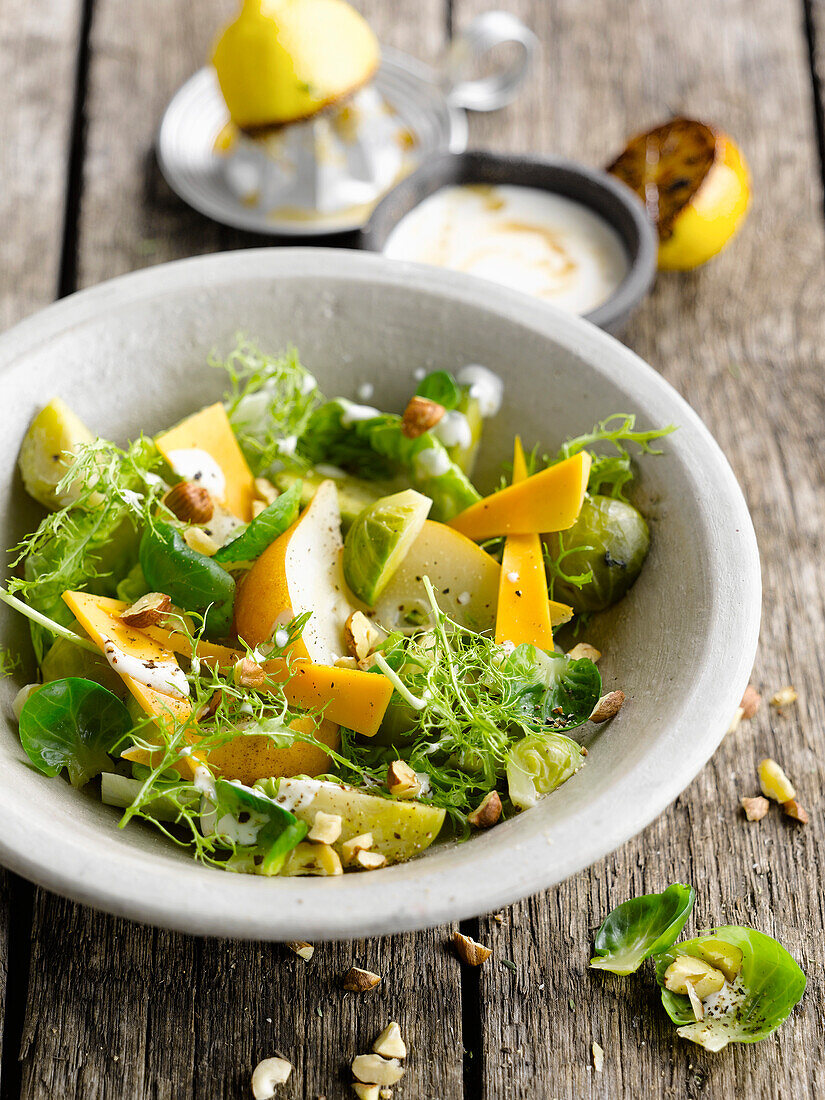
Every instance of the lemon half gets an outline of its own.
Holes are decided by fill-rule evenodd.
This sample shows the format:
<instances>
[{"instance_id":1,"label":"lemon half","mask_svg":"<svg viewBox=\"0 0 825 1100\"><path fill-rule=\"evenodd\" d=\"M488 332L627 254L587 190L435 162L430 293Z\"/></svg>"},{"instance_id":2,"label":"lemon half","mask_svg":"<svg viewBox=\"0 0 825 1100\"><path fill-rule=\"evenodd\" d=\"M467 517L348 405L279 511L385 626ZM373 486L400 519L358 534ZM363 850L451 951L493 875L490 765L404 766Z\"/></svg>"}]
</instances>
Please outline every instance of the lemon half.
<instances>
[{"instance_id":1,"label":"lemon half","mask_svg":"<svg viewBox=\"0 0 825 1100\"><path fill-rule=\"evenodd\" d=\"M744 220L750 201L750 183L748 170L741 152L729 136L701 121L680 117L633 138L607 170L627 184L640 196L659 233L658 265L662 269L692 269L704 263L719 252L735 234Z\"/></svg>"}]
</instances>

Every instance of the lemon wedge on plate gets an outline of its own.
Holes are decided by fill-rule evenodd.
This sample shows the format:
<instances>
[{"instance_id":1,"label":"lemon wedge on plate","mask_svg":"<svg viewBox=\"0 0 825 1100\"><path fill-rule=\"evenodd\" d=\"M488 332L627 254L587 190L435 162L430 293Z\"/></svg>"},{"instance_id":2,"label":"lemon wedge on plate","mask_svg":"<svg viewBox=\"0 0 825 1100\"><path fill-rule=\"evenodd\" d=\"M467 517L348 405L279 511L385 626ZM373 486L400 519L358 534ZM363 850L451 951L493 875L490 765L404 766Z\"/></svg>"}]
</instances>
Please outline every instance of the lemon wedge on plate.
<instances>
[{"instance_id":1,"label":"lemon wedge on plate","mask_svg":"<svg viewBox=\"0 0 825 1100\"><path fill-rule=\"evenodd\" d=\"M215 45L212 59L227 107L234 123L244 130L256 130L309 118L321 109L351 94L373 77L380 59L378 40L362 16L343 0L245 0L237 19L225 28Z\"/></svg>"},{"instance_id":2,"label":"lemon wedge on plate","mask_svg":"<svg viewBox=\"0 0 825 1100\"><path fill-rule=\"evenodd\" d=\"M679 117L631 139L624 151L607 169L638 193L659 233L658 262L660 269L691 269L705 263L725 246L743 223L750 201L750 183L748 169L740 150L728 135L698 120Z\"/></svg>"}]
</instances>

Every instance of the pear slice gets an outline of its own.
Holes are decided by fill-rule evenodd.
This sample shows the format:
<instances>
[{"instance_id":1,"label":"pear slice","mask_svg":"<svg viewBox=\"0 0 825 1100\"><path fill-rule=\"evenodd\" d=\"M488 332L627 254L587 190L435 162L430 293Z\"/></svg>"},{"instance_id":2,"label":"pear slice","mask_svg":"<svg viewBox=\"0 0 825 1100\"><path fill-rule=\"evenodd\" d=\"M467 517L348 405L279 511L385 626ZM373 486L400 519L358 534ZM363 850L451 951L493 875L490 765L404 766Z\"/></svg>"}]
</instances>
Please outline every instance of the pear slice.
<instances>
[{"instance_id":1,"label":"pear slice","mask_svg":"<svg viewBox=\"0 0 825 1100\"><path fill-rule=\"evenodd\" d=\"M332 846L343 856L345 842L357 836L372 834L372 845L370 850L384 855L388 862L400 862L411 858L427 848L439 833L446 815L443 809L410 801L396 801L368 794L354 788L320 780L300 778L287 778L280 781L274 800L311 826L319 812L340 816L342 823L341 834Z\"/></svg>"},{"instance_id":2,"label":"pear slice","mask_svg":"<svg viewBox=\"0 0 825 1100\"><path fill-rule=\"evenodd\" d=\"M348 596L342 565L343 548L337 492L333 480L322 482L309 505L294 524L268 547L249 572L239 588L235 602L235 627L239 638L252 647L269 642L279 628L295 617L311 612L301 637L292 646L292 656L307 659L317 664L332 665L347 652L344 630L347 620L356 608Z\"/></svg>"},{"instance_id":3,"label":"pear slice","mask_svg":"<svg viewBox=\"0 0 825 1100\"><path fill-rule=\"evenodd\" d=\"M238 17L224 30L216 43L212 59L227 107L234 123L244 130L252 131L305 119L334 102L342 99L373 79L380 57L378 41L363 17L343 0L246 0Z\"/></svg>"},{"instance_id":4,"label":"pear slice","mask_svg":"<svg viewBox=\"0 0 825 1100\"><path fill-rule=\"evenodd\" d=\"M480 632L494 628L498 594L500 567L496 561L470 539L446 525L428 519L376 603L374 610L375 621L388 631L399 630L408 633L431 627L431 615L422 579L426 575L433 585L440 608L452 619L464 626Z\"/></svg>"},{"instance_id":5,"label":"pear slice","mask_svg":"<svg viewBox=\"0 0 825 1100\"><path fill-rule=\"evenodd\" d=\"M34 418L21 444L18 461L21 474L25 487L32 497L47 508L58 509L72 502L76 495L71 490L59 498L55 489L68 470L74 453L94 438L88 428L60 398L54 398Z\"/></svg>"}]
</instances>

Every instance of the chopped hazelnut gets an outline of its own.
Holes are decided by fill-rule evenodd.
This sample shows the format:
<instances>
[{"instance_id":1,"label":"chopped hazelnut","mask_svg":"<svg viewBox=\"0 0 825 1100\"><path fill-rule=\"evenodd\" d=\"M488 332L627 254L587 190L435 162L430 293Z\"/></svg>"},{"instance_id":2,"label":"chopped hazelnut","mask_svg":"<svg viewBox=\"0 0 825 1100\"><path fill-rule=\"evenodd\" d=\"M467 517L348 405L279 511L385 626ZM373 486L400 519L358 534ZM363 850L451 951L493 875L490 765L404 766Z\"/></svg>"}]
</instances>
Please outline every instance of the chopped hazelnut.
<instances>
[{"instance_id":1,"label":"chopped hazelnut","mask_svg":"<svg viewBox=\"0 0 825 1100\"><path fill-rule=\"evenodd\" d=\"M256 689L265 687L268 682L268 677L265 669L249 656L236 661L233 671L233 678L235 683L240 686Z\"/></svg>"},{"instance_id":2,"label":"chopped hazelnut","mask_svg":"<svg viewBox=\"0 0 825 1100\"><path fill-rule=\"evenodd\" d=\"M342 828L342 819L340 815L327 813L323 811L318 811L308 835L310 841L332 844L339 838Z\"/></svg>"},{"instance_id":3,"label":"chopped hazelnut","mask_svg":"<svg viewBox=\"0 0 825 1100\"><path fill-rule=\"evenodd\" d=\"M484 829L492 827L499 821L502 811L502 805L500 797L497 791L493 790L486 795L478 807L468 815L468 821L473 828Z\"/></svg>"},{"instance_id":4,"label":"chopped hazelnut","mask_svg":"<svg viewBox=\"0 0 825 1100\"><path fill-rule=\"evenodd\" d=\"M307 962L313 957L315 949L313 944L303 941L287 941L286 946L296 955Z\"/></svg>"},{"instance_id":5,"label":"chopped hazelnut","mask_svg":"<svg viewBox=\"0 0 825 1100\"><path fill-rule=\"evenodd\" d=\"M361 993L366 992L378 986L382 980L381 977L373 972L356 967L351 967L344 975L342 981L343 988L348 991Z\"/></svg>"},{"instance_id":6,"label":"chopped hazelnut","mask_svg":"<svg viewBox=\"0 0 825 1100\"><path fill-rule=\"evenodd\" d=\"M342 874L343 870L340 858L335 849L329 845L302 841L290 852L281 874L287 877L299 875L335 876Z\"/></svg>"},{"instance_id":7,"label":"chopped hazelnut","mask_svg":"<svg viewBox=\"0 0 825 1100\"><path fill-rule=\"evenodd\" d=\"M601 697L591 714L589 720L594 723L603 723L613 718L619 711L622 707L625 701L625 695L623 691L619 690L615 690Z\"/></svg>"},{"instance_id":8,"label":"chopped hazelnut","mask_svg":"<svg viewBox=\"0 0 825 1100\"><path fill-rule=\"evenodd\" d=\"M400 1032L400 1028L397 1022L391 1021L384 1029L375 1041L372 1048L373 1052L384 1057L404 1059L407 1057L407 1049Z\"/></svg>"},{"instance_id":9,"label":"chopped hazelnut","mask_svg":"<svg viewBox=\"0 0 825 1100\"><path fill-rule=\"evenodd\" d=\"M786 686L777 691L770 699L771 705L778 709L792 704L797 700L798 695L795 689L791 686Z\"/></svg>"},{"instance_id":10,"label":"chopped hazelnut","mask_svg":"<svg viewBox=\"0 0 825 1100\"><path fill-rule=\"evenodd\" d=\"M353 1075L360 1081L366 1083L374 1083L380 1086L390 1086L395 1084L404 1076L404 1068L397 1059L386 1059L377 1054L370 1054L366 1055L360 1055L353 1060L352 1067Z\"/></svg>"},{"instance_id":11,"label":"chopped hazelnut","mask_svg":"<svg viewBox=\"0 0 825 1100\"><path fill-rule=\"evenodd\" d=\"M740 705L736 710L732 719L726 731L727 735L734 733L738 729L744 714L743 708Z\"/></svg>"},{"instance_id":12,"label":"chopped hazelnut","mask_svg":"<svg viewBox=\"0 0 825 1100\"><path fill-rule=\"evenodd\" d=\"M794 799L789 799L782 803L782 807L786 815L802 824L807 824L809 820L808 812Z\"/></svg>"},{"instance_id":13,"label":"chopped hazelnut","mask_svg":"<svg viewBox=\"0 0 825 1100\"><path fill-rule=\"evenodd\" d=\"M740 704L743 718L749 720L753 718L757 712L761 703L761 696L750 683L745 691Z\"/></svg>"},{"instance_id":14,"label":"chopped hazelnut","mask_svg":"<svg viewBox=\"0 0 825 1100\"><path fill-rule=\"evenodd\" d=\"M254 1100L271 1100L276 1094L277 1087L287 1082L292 1071L293 1067L286 1059L279 1057L274 1057L263 1060L258 1064L253 1072L251 1086Z\"/></svg>"},{"instance_id":15,"label":"chopped hazelnut","mask_svg":"<svg viewBox=\"0 0 825 1100\"><path fill-rule=\"evenodd\" d=\"M416 395L409 401L402 418L402 432L407 438L414 439L433 428L443 417L446 411L445 407L429 399Z\"/></svg>"},{"instance_id":16,"label":"chopped hazelnut","mask_svg":"<svg viewBox=\"0 0 825 1100\"><path fill-rule=\"evenodd\" d=\"M585 658L589 659L595 663L598 662L602 655L600 651L588 643L584 642L580 642L571 649L567 654L568 657L574 660Z\"/></svg>"},{"instance_id":17,"label":"chopped hazelnut","mask_svg":"<svg viewBox=\"0 0 825 1100\"><path fill-rule=\"evenodd\" d=\"M359 852L369 850L373 844L373 837L371 833L363 833L341 843L341 851L345 864L353 861Z\"/></svg>"},{"instance_id":18,"label":"chopped hazelnut","mask_svg":"<svg viewBox=\"0 0 825 1100\"><path fill-rule=\"evenodd\" d=\"M360 663L365 662L374 648L383 641L386 635L371 623L364 613L360 611L356 611L349 616L346 622L344 630L344 637L347 648L348 654Z\"/></svg>"},{"instance_id":19,"label":"chopped hazelnut","mask_svg":"<svg viewBox=\"0 0 825 1100\"><path fill-rule=\"evenodd\" d=\"M769 802L764 796L756 796L754 797L742 797L740 801L746 817L749 822L758 822L767 814L769 807Z\"/></svg>"},{"instance_id":20,"label":"chopped hazelnut","mask_svg":"<svg viewBox=\"0 0 825 1100\"><path fill-rule=\"evenodd\" d=\"M365 870L376 870L386 865L386 858L382 853L362 850L356 854L354 862L355 866Z\"/></svg>"},{"instance_id":21,"label":"chopped hazelnut","mask_svg":"<svg viewBox=\"0 0 825 1100\"><path fill-rule=\"evenodd\" d=\"M359 663L357 659L348 655L337 658L333 665L336 667L354 669L358 669Z\"/></svg>"},{"instance_id":22,"label":"chopped hazelnut","mask_svg":"<svg viewBox=\"0 0 825 1100\"><path fill-rule=\"evenodd\" d=\"M194 482L185 481L179 483L171 488L164 498L164 502L167 508L181 521L194 524L201 524L206 523L213 517L214 507L211 495L205 487Z\"/></svg>"},{"instance_id":23,"label":"chopped hazelnut","mask_svg":"<svg viewBox=\"0 0 825 1100\"><path fill-rule=\"evenodd\" d=\"M594 1071L600 1074L603 1070L604 1064L604 1050L598 1042L592 1042L592 1054Z\"/></svg>"},{"instance_id":24,"label":"chopped hazelnut","mask_svg":"<svg viewBox=\"0 0 825 1100\"><path fill-rule=\"evenodd\" d=\"M687 995L687 986L689 982L700 1000L721 989L726 980L724 973L702 960L691 955L677 955L673 963L665 970L664 983L667 989L678 994Z\"/></svg>"},{"instance_id":25,"label":"chopped hazelnut","mask_svg":"<svg viewBox=\"0 0 825 1100\"><path fill-rule=\"evenodd\" d=\"M492 954L491 950L473 939L456 931L453 935L453 942L457 953L461 961L471 966L481 966Z\"/></svg>"},{"instance_id":26,"label":"chopped hazelnut","mask_svg":"<svg viewBox=\"0 0 825 1100\"><path fill-rule=\"evenodd\" d=\"M416 773L405 761L397 759L388 766L386 783L389 793L396 797L403 799L416 797L420 791L421 787Z\"/></svg>"},{"instance_id":27,"label":"chopped hazelnut","mask_svg":"<svg viewBox=\"0 0 825 1100\"><path fill-rule=\"evenodd\" d=\"M352 1083L352 1088L359 1100L379 1100L380 1093L378 1084L373 1083L371 1084L356 1081Z\"/></svg>"},{"instance_id":28,"label":"chopped hazelnut","mask_svg":"<svg viewBox=\"0 0 825 1100\"><path fill-rule=\"evenodd\" d=\"M795 798L796 792L793 785L778 763L770 758L766 758L759 763L759 776L760 786L764 795L769 798L782 804Z\"/></svg>"},{"instance_id":29,"label":"chopped hazelnut","mask_svg":"<svg viewBox=\"0 0 825 1100\"><path fill-rule=\"evenodd\" d=\"M191 549L206 556L211 557L215 555L220 547L217 541L197 526L189 526L183 532L183 536L184 540Z\"/></svg>"},{"instance_id":30,"label":"chopped hazelnut","mask_svg":"<svg viewBox=\"0 0 825 1100\"><path fill-rule=\"evenodd\" d=\"M150 592L141 597L119 616L125 625L138 629L156 625L162 621L165 615L172 610L172 602L170 597L164 593Z\"/></svg>"},{"instance_id":31,"label":"chopped hazelnut","mask_svg":"<svg viewBox=\"0 0 825 1100\"><path fill-rule=\"evenodd\" d=\"M704 1019L704 1006L696 991L693 981L685 982L686 992L691 1004L696 1020L700 1021Z\"/></svg>"},{"instance_id":32,"label":"chopped hazelnut","mask_svg":"<svg viewBox=\"0 0 825 1100\"><path fill-rule=\"evenodd\" d=\"M273 503L277 498L279 494L277 489L270 480L264 477L259 477L254 479L254 486L257 497L267 506Z\"/></svg>"}]
</instances>

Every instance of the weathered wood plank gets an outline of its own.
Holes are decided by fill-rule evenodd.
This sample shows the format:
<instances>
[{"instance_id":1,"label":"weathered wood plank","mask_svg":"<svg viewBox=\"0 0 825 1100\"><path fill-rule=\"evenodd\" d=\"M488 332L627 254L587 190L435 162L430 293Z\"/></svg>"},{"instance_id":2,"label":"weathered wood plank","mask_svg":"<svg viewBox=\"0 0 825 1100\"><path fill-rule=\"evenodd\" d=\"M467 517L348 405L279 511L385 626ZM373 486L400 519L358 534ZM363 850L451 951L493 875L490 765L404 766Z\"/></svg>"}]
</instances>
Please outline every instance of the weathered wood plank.
<instances>
[{"instance_id":1,"label":"weathered wood plank","mask_svg":"<svg viewBox=\"0 0 825 1100\"><path fill-rule=\"evenodd\" d=\"M74 92L74 79L82 5L80 0L2 0L0 7L0 146L2 150L3 186L0 190L0 230L5 278L0 303L0 330L50 301L57 295Z\"/></svg>"},{"instance_id":2,"label":"weathered wood plank","mask_svg":"<svg viewBox=\"0 0 825 1100\"><path fill-rule=\"evenodd\" d=\"M755 196L749 223L730 249L700 273L664 275L627 335L627 342L664 373L704 417L731 460L752 508L763 557L765 604L762 644L753 679L768 694L790 681L800 690L800 704L781 717L768 706L727 741L683 797L639 838L560 888L515 907L502 927L488 918L481 923L481 938L518 966L516 975L497 963L481 972L483 1091L485 1097L749 1096L822 1095L825 1072L812 1052L821 1042L823 941L822 791L825 750L823 573L819 551L825 537L821 496L825 410L822 384L821 303L825 285L820 183L801 5L792 0L698 0L688 11L674 3L638 0L630 4L511 1L503 5L533 25L545 43L541 69L525 97L505 112L473 120L473 142L514 150L565 154L599 165L621 148L625 135L680 111L718 122L738 138L754 170ZM624 980L586 970L593 931L610 908L635 893L661 889L674 880L693 881L698 891L694 929L723 921L747 923L779 936L812 978L803 1006L775 1040L713 1056L676 1038L647 977ZM747 825L737 810L739 795L756 792L756 762L772 754L785 764L812 811L810 826L800 829L775 812L759 825ZM455 0L457 25L488 5L482 0ZM604 1072L594 1074L589 1047L596 1040L606 1049Z\"/></svg>"},{"instance_id":3,"label":"weathered wood plank","mask_svg":"<svg viewBox=\"0 0 825 1100\"><path fill-rule=\"evenodd\" d=\"M461 1002L458 963L439 946L447 931L350 944L321 945L308 965L279 945L195 940L101 915L38 891L35 912L31 988L23 1047L23 1097L36 1098L203 1100L246 1095L251 1071L258 1060L281 1050L297 1067L285 1096L341 1098L352 1095L345 1070L352 1057L364 1051L390 1018L398 1019L411 1045L409 1095L455 1100L462 1095ZM124 6L114 0L98 0L92 28L84 181L78 237L77 280L83 286L133 268L191 254L266 242L215 225L188 209L164 187L150 149L163 108L177 85L201 64L214 30L232 6L218 0L196 6L183 3L165 6L162 33L157 32L157 8L147 0ZM387 42L430 57L442 42L446 18L440 0L406 5L407 19L373 0L364 7ZM386 975L380 990L361 999L340 989L340 975L354 962Z\"/></svg>"},{"instance_id":4,"label":"weathered wood plank","mask_svg":"<svg viewBox=\"0 0 825 1100\"><path fill-rule=\"evenodd\" d=\"M50 301L58 294L61 248L74 97L74 78L82 6L79 0L56 3L51 0L2 0L0 7L0 137L4 182L0 192L0 231L4 276L0 307L0 331ZM33 889L24 881L3 871L0 875L0 1010L3 1014L0 1054L2 1061L0 1085L4 1096L15 1096L19 1074L17 1051L26 997L29 939L28 917Z\"/></svg>"}]
</instances>

